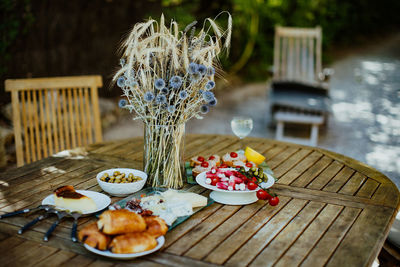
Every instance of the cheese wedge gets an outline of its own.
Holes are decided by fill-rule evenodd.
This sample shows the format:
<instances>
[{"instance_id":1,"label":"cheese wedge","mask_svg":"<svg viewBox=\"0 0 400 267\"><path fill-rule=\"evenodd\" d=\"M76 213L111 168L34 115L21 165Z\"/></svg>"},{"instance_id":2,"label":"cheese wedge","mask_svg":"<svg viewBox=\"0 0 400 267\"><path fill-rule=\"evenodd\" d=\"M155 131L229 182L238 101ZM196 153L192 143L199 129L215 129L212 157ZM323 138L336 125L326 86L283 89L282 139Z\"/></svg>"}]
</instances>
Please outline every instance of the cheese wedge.
<instances>
[{"instance_id":1,"label":"cheese wedge","mask_svg":"<svg viewBox=\"0 0 400 267\"><path fill-rule=\"evenodd\" d=\"M192 207L192 208L206 206L207 204L207 197L202 196L198 194L190 192L186 192L184 193L169 189L169 190L166 191L162 193L162 197L168 201L169 202L187 202L191 203Z\"/></svg>"}]
</instances>

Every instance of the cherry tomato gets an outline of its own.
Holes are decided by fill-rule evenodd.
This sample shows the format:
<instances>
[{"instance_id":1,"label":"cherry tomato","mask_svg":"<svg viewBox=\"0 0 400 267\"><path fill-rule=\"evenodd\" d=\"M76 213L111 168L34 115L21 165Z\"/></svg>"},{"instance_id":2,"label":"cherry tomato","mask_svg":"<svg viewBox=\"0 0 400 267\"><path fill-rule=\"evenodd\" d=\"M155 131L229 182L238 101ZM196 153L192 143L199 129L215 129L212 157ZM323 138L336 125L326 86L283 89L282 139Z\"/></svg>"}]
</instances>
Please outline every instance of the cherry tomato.
<instances>
[{"instance_id":1,"label":"cherry tomato","mask_svg":"<svg viewBox=\"0 0 400 267\"><path fill-rule=\"evenodd\" d=\"M197 161L204 162L205 158L204 160L204 157L200 156L196 159L199 160Z\"/></svg>"},{"instance_id":2,"label":"cherry tomato","mask_svg":"<svg viewBox=\"0 0 400 267\"><path fill-rule=\"evenodd\" d=\"M229 167L225 164L221 164L220 167L221 168L227 168Z\"/></svg>"},{"instance_id":3,"label":"cherry tomato","mask_svg":"<svg viewBox=\"0 0 400 267\"><path fill-rule=\"evenodd\" d=\"M245 166L250 168L254 166L253 165L251 162L247 162L245 165Z\"/></svg>"},{"instance_id":4,"label":"cherry tomato","mask_svg":"<svg viewBox=\"0 0 400 267\"><path fill-rule=\"evenodd\" d=\"M273 197L269 199L269 203L271 206L275 206L278 205L279 201L279 198L277 197Z\"/></svg>"},{"instance_id":5,"label":"cherry tomato","mask_svg":"<svg viewBox=\"0 0 400 267\"><path fill-rule=\"evenodd\" d=\"M235 158L239 155L235 152L231 152L230 155L232 158Z\"/></svg>"},{"instance_id":6,"label":"cherry tomato","mask_svg":"<svg viewBox=\"0 0 400 267\"><path fill-rule=\"evenodd\" d=\"M247 186L249 190L254 190L259 186L257 184L251 181L252 182L248 182Z\"/></svg>"},{"instance_id":7,"label":"cherry tomato","mask_svg":"<svg viewBox=\"0 0 400 267\"><path fill-rule=\"evenodd\" d=\"M211 156L210 155L209 160L214 160L215 158L215 156Z\"/></svg>"},{"instance_id":8,"label":"cherry tomato","mask_svg":"<svg viewBox=\"0 0 400 267\"><path fill-rule=\"evenodd\" d=\"M266 191L262 189L261 189L257 191L257 198L260 199L264 200L268 200L273 197Z\"/></svg>"},{"instance_id":9,"label":"cherry tomato","mask_svg":"<svg viewBox=\"0 0 400 267\"><path fill-rule=\"evenodd\" d=\"M256 177L252 177L251 180L252 182L257 183L257 178Z\"/></svg>"},{"instance_id":10,"label":"cherry tomato","mask_svg":"<svg viewBox=\"0 0 400 267\"><path fill-rule=\"evenodd\" d=\"M208 166L209 168L209 163L205 161L204 161L201 163L201 167L207 168Z\"/></svg>"},{"instance_id":11,"label":"cherry tomato","mask_svg":"<svg viewBox=\"0 0 400 267\"><path fill-rule=\"evenodd\" d=\"M268 194L265 190L261 189L259 190L258 190L256 194L258 199L263 200L269 199L267 197L267 193Z\"/></svg>"},{"instance_id":12,"label":"cherry tomato","mask_svg":"<svg viewBox=\"0 0 400 267\"><path fill-rule=\"evenodd\" d=\"M219 178L215 178L217 177L213 178L212 177L211 185L216 186L216 185L219 181Z\"/></svg>"}]
</instances>

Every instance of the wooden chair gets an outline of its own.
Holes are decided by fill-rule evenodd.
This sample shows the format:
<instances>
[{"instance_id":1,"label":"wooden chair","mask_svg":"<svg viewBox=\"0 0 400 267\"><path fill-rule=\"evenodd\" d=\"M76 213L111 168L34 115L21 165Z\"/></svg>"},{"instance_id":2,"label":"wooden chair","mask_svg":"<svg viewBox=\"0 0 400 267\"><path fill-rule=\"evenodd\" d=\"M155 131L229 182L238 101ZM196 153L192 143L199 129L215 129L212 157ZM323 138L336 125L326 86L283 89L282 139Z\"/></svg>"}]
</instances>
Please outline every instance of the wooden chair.
<instances>
[{"instance_id":1,"label":"wooden chair","mask_svg":"<svg viewBox=\"0 0 400 267\"><path fill-rule=\"evenodd\" d=\"M57 77L51 78L9 79L5 81L5 90L11 92L12 101L13 121L17 160L17 166L21 166L28 163L50 156L60 151L86 145L95 142L102 142L102 135L98 97L98 87L102 87L102 77L96 76Z\"/></svg>"},{"instance_id":2,"label":"wooden chair","mask_svg":"<svg viewBox=\"0 0 400 267\"><path fill-rule=\"evenodd\" d=\"M322 70L321 61L322 32L320 27L312 28L297 28L277 26L275 30L274 56L273 77L270 96L271 112L273 118L278 124L276 131L276 138L280 140L289 141L297 140L283 136L284 123L291 123L308 124L312 125L311 138L306 140L298 139L299 143L313 145L317 145L318 131L318 127L321 123L325 123L326 118L329 111L329 78L333 71L329 69Z\"/></svg>"}]
</instances>

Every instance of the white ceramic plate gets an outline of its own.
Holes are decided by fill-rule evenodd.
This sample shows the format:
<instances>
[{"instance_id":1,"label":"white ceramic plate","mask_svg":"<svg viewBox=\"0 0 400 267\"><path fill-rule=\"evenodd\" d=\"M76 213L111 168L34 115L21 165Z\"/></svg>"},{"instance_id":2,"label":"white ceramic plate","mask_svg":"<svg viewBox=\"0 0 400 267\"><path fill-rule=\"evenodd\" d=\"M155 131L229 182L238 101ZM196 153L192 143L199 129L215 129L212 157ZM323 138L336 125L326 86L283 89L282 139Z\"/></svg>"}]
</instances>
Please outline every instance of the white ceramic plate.
<instances>
[{"instance_id":1,"label":"white ceramic plate","mask_svg":"<svg viewBox=\"0 0 400 267\"><path fill-rule=\"evenodd\" d=\"M95 213L100 211L106 208L110 205L111 201L110 197L104 194L98 192L86 190L76 190L76 192L91 198L93 199L96 205L96 210L95 210L88 212L84 212L83 215L87 215ZM55 205L54 199L54 195L50 194L42 201L42 205ZM63 210L63 207L58 209Z\"/></svg>"},{"instance_id":2,"label":"white ceramic plate","mask_svg":"<svg viewBox=\"0 0 400 267\"><path fill-rule=\"evenodd\" d=\"M158 245L155 248L151 250L138 253L122 254L113 253L109 251L102 251L87 245L88 244L84 244L84 247L88 250L96 254L111 258L124 260L125 259L131 259L142 256L150 254L158 250L164 245L165 241L164 235L157 238Z\"/></svg>"},{"instance_id":3,"label":"white ceramic plate","mask_svg":"<svg viewBox=\"0 0 400 267\"><path fill-rule=\"evenodd\" d=\"M232 191L220 189L215 186L210 185L205 183L206 177L206 172L201 172L196 178L196 182L203 187L214 191L209 195L213 200L219 203L230 205L245 205L253 203L259 200L256 195L256 192L259 188L252 190L247 189L243 191L235 190ZM265 189L270 187L274 184L275 180L272 176L267 174L269 180L263 185ZM235 170L233 169L226 169L229 170Z\"/></svg>"},{"instance_id":4,"label":"white ceramic plate","mask_svg":"<svg viewBox=\"0 0 400 267\"><path fill-rule=\"evenodd\" d=\"M215 186L208 184L206 184L206 175L207 171L205 172L203 172L197 175L196 180L197 183L201 186L214 191L224 192L224 193L228 192L234 194L240 194L252 192L256 192L259 188L258 188L254 190L249 190L247 189L243 191L239 190L232 190L232 191L220 189ZM268 180L265 184L264 189L269 188L273 185L275 181L273 177L272 176L267 174L268 178ZM229 168L225 170L236 170L234 169L229 169Z\"/></svg>"}]
</instances>

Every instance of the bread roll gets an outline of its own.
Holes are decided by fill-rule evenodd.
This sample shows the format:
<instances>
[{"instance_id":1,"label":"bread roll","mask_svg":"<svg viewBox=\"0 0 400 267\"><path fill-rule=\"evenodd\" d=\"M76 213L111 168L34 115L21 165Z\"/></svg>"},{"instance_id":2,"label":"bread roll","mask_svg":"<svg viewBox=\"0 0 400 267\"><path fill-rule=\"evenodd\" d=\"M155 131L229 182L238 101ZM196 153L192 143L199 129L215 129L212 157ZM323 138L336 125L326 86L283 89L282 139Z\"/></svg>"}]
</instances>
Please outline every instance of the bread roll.
<instances>
[{"instance_id":1,"label":"bread roll","mask_svg":"<svg viewBox=\"0 0 400 267\"><path fill-rule=\"evenodd\" d=\"M113 253L125 254L126 253L137 253L150 250L157 246L157 242L155 238L149 234L145 232L137 232L135 233L130 233L122 235L116 236L112 241L109 246L110 251Z\"/></svg>"},{"instance_id":2,"label":"bread roll","mask_svg":"<svg viewBox=\"0 0 400 267\"><path fill-rule=\"evenodd\" d=\"M98 229L96 222L93 222L85 227L79 231L78 236L79 240L92 247L96 248L100 250L106 250L112 238L100 232Z\"/></svg>"},{"instance_id":3,"label":"bread roll","mask_svg":"<svg viewBox=\"0 0 400 267\"><path fill-rule=\"evenodd\" d=\"M119 210L107 210L101 214L97 223L98 228L105 234L113 235L145 231L146 227L146 224L143 218L139 215L135 213L125 209Z\"/></svg>"},{"instance_id":4,"label":"bread roll","mask_svg":"<svg viewBox=\"0 0 400 267\"><path fill-rule=\"evenodd\" d=\"M167 225L163 219L157 216L145 216L144 218L147 225L146 233L147 233L155 237L156 238L160 236L165 235L168 230L168 226Z\"/></svg>"}]
</instances>

